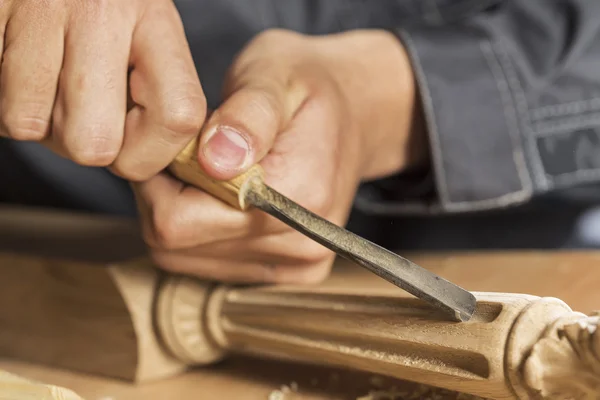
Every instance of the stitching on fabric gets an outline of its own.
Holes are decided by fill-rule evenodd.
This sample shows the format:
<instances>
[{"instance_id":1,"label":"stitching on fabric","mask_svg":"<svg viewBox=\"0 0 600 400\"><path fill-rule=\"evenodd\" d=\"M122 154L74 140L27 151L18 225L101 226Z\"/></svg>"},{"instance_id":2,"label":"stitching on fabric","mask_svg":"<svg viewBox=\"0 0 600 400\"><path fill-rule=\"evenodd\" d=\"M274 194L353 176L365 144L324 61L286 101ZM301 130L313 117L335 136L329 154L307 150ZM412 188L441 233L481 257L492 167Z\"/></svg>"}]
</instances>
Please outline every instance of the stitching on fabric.
<instances>
[{"instance_id":1,"label":"stitching on fabric","mask_svg":"<svg viewBox=\"0 0 600 400\"><path fill-rule=\"evenodd\" d=\"M377 208L384 210L380 212L403 212L402 209L409 214L415 214L423 212L432 213L461 212L481 211L493 209L500 207L515 205L523 203L531 198L531 192L522 191L509 193L495 198L471 201L448 203L443 206L439 203L423 205L423 210L407 210L407 206L403 204L384 204L361 198L357 198L355 202L357 207L362 207L370 212Z\"/></svg>"},{"instance_id":2,"label":"stitching on fabric","mask_svg":"<svg viewBox=\"0 0 600 400\"><path fill-rule=\"evenodd\" d=\"M412 39L407 32L400 30L397 32L405 41L407 48L414 57L415 69L415 73L424 86L420 88L423 101L425 105L425 115L430 129L428 129L432 146L432 150L434 161L434 168L436 171L436 180L438 184L438 194L445 208L452 211L461 211L490 209L499 206L508 205L515 202L523 201L529 198L532 190L531 181L526 177L527 186L522 182L522 188L517 191L505 194L495 198L471 201L463 201L457 202L449 200L449 194L443 168L443 159L442 146L439 137L439 131L434 116L432 115L433 105L433 100L429 91L426 77Z\"/></svg>"},{"instance_id":3,"label":"stitching on fabric","mask_svg":"<svg viewBox=\"0 0 600 400\"><path fill-rule=\"evenodd\" d=\"M433 107L433 100L428 87L427 79L425 74L413 40L407 32L400 30L397 32L405 41L407 48L414 56L415 72L419 80L425 84L420 88L423 101L425 105L425 114L429 127L430 139L433 145L432 148L433 157L435 161L434 166L439 191L438 194L444 205L447 210L454 211L483 210L527 200L530 196L532 191L532 184L529 178L526 167L523 172L527 173L524 178L521 174L521 169L516 163L523 188L517 191L505 194L494 198L481 200L453 202L449 198L449 194L443 168L443 158L442 147L439 135L439 129L432 113ZM493 53L493 48L490 41L489 48ZM518 110L517 104L514 110Z\"/></svg>"},{"instance_id":4,"label":"stitching on fabric","mask_svg":"<svg viewBox=\"0 0 600 400\"><path fill-rule=\"evenodd\" d=\"M596 168L597 169L591 169L579 170L571 172L561 174L554 176L548 176L548 177L554 185L560 185L569 184L577 181L581 182L585 182L597 180L600 176L600 169Z\"/></svg>"},{"instance_id":5,"label":"stitching on fabric","mask_svg":"<svg viewBox=\"0 0 600 400\"><path fill-rule=\"evenodd\" d=\"M572 115L590 111L596 111L600 110L600 97L593 98L558 104L545 106L530 110L531 118L534 120L539 120L549 118Z\"/></svg>"},{"instance_id":6,"label":"stitching on fabric","mask_svg":"<svg viewBox=\"0 0 600 400\"><path fill-rule=\"evenodd\" d=\"M516 108L519 113L522 120L523 130L523 139L526 144L530 157L531 155L534 180L541 188L547 188L548 183L547 178L542 165L539 151L535 145L534 140L533 133L530 122L528 118L528 104L522 87L513 64L503 43L499 42L495 43L490 42L492 51L493 51L502 67L507 79L509 85L515 98L515 104Z\"/></svg>"},{"instance_id":7,"label":"stitching on fabric","mask_svg":"<svg viewBox=\"0 0 600 400\"><path fill-rule=\"evenodd\" d=\"M471 201L464 201L445 204L445 208L449 211L475 211L494 208L512 204L527 200L530 196L531 191L521 190L516 192L512 192L495 198Z\"/></svg>"},{"instance_id":8,"label":"stitching on fabric","mask_svg":"<svg viewBox=\"0 0 600 400\"><path fill-rule=\"evenodd\" d=\"M547 121L536 123L535 126L536 131L535 134L536 137L546 137L558 134L567 133L564 131L586 128L600 125L600 112L598 113L584 116L580 116L558 121Z\"/></svg>"},{"instance_id":9,"label":"stitching on fabric","mask_svg":"<svg viewBox=\"0 0 600 400\"><path fill-rule=\"evenodd\" d=\"M403 30L398 30L398 34L403 38L407 48L413 57L415 73L419 81L423 83L420 88L421 98L424 104L424 114L428 126L429 138L432 145L432 154L434 161L433 165L435 172L435 179L438 185L438 194L444 203L450 203L449 194L443 166L444 161L441 142L439 136L439 131L433 110L433 100L429 90L428 81L423 69L417 49L409 33Z\"/></svg>"},{"instance_id":10,"label":"stitching on fabric","mask_svg":"<svg viewBox=\"0 0 600 400\"><path fill-rule=\"evenodd\" d=\"M502 101L505 118L508 126L508 130L513 149L512 154L514 163L516 167L521 184L523 190L531 191L532 185L527 168L526 161L522 150L521 141L522 136L518 120L517 109L517 105L512 100L507 80L503 77L502 68L492 48L491 42L483 40L480 44L480 48L487 62L491 72L496 82L496 85Z\"/></svg>"}]
</instances>

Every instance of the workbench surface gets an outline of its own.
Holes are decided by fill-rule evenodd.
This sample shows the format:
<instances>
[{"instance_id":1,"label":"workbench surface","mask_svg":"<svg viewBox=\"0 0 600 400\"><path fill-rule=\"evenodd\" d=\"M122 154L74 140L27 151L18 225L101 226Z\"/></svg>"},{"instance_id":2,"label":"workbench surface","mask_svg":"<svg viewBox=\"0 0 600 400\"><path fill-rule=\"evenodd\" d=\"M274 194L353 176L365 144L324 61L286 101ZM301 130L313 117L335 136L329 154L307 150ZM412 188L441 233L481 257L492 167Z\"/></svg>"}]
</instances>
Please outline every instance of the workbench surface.
<instances>
[{"instance_id":1,"label":"workbench surface","mask_svg":"<svg viewBox=\"0 0 600 400\"><path fill-rule=\"evenodd\" d=\"M21 376L72 389L87 400L222 399L267 399L272 400L307 399L356 399L382 387L389 388L396 385L397 390L414 393L397 398L437 398L420 392L421 388L411 384L358 372L335 370L323 367L241 358L232 358L219 365L192 370L180 376L156 382L135 385L120 381L88 376L0 359L0 368ZM600 308L600 252L512 252L511 253L443 254L431 256L408 256L425 267L471 291L513 292L561 298L574 309L585 312ZM388 287L388 283L359 268L340 262L336 266L334 275L322 285L336 285L341 281L356 280L369 287ZM469 399L468 395L457 398Z\"/></svg>"}]
</instances>

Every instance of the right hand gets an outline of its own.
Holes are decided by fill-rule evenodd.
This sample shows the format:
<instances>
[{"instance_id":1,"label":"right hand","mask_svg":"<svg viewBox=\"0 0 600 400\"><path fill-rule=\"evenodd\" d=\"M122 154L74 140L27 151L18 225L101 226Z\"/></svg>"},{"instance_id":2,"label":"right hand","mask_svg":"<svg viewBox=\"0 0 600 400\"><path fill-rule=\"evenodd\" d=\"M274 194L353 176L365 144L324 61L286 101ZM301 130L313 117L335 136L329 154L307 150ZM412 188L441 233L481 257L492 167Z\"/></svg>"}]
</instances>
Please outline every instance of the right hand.
<instances>
[{"instance_id":1,"label":"right hand","mask_svg":"<svg viewBox=\"0 0 600 400\"><path fill-rule=\"evenodd\" d=\"M0 41L3 57L0 75L0 134L16 140L41 142L63 156L81 165L108 167L119 176L132 181L143 181L157 174L167 166L187 143L198 135L205 118L206 102L178 12L171 0L5 0L0 4L0 27L3 31Z\"/></svg>"}]
</instances>

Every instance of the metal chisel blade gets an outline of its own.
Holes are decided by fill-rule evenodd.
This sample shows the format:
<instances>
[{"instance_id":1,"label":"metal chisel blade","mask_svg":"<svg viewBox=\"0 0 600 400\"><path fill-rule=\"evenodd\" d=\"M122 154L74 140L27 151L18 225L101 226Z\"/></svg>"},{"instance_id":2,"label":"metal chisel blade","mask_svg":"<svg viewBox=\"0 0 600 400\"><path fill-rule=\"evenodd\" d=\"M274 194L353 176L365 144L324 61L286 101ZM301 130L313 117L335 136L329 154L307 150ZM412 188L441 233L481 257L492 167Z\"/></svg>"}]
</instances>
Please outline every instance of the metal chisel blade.
<instances>
[{"instance_id":1,"label":"metal chisel blade","mask_svg":"<svg viewBox=\"0 0 600 400\"><path fill-rule=\"evenodd\" d=\"M260 184L253 187L247 195L248 201L254 206L275 217L343 257L360 265L398 287L448 313L454 319L460 321L468 321L472 316L475 310L476 300L473 294L402 257L322 218L306 209L264 184Z\"/></svg>"}]
</instances>

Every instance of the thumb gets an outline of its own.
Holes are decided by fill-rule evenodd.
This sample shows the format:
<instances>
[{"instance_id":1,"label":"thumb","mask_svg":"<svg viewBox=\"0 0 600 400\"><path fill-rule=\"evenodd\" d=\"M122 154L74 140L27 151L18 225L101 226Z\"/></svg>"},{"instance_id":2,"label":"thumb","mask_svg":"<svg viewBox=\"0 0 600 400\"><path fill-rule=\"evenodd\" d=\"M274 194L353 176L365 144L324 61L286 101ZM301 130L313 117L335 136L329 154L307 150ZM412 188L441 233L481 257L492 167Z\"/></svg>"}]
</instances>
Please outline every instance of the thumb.
<instances>
[{"instance_id":1,"label":"thumb","mask_svg":"<svg viewBox=\"0 0 600 400\"><path fill-rule=\"evenodd\" d=\"M231 76L226 86L230 88L230 94L221 106L214 111L202 131L199 146L198 160L206 173L216 179L231 179L243 173L266 156L272 147L278 133L282 131L304 101L306 91L300 89L300 85L289 85L286 74L273 74L266 76L265 71L255 72L246 69L246 72L238 76Z\"/></svg>"}]
</instances>

